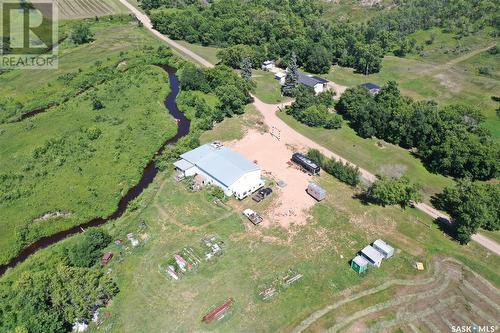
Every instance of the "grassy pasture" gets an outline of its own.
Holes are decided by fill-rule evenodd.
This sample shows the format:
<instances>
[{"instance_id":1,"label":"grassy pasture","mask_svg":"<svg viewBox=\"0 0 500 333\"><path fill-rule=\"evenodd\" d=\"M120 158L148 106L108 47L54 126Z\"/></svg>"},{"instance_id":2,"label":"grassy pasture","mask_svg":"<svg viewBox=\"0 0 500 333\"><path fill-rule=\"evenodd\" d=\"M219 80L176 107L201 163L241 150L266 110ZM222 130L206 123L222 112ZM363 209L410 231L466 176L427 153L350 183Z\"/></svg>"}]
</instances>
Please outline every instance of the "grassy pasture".
<instances>
[{"instance_id":1,"label":"grassy pasture","mask_svg":"<svg viewBox=\"0 0 500 333\"><path fill-rule=\"evenodd\" d=\"M164 141L175 133L175 123L167 114L163 101L168 92L168 79L163 70L150 66L129 69L125 63L113 78L44 113L17 123L0 124L0 159L2 167L2 191L7 197L0 202L0 221L2 232L0 236L0 262L4 263L26 244L43 235L49 235L97 216L104 216L113 211L119 199L127 189L137 182L147 161ZM69 45L62 46L59 70L40 71L11 71L0 76L0 93L33 107L58 93L72 94L63 80L58 79L61 75L81 71L85 73L94 69L96 60L102 62L101 66L117 66L119 54L148 44L154 46L159 44L143 30L128 22L101 22L92 28L96 30L95 41L89 44L76 47ZM104 110L92 110L91 98L94 95L103 102ZM35 220L41 215L61 212L64 216ZM46 149L46 153L39 155L35 154L36 149ZM97 138L90 139L96 132L100 132Z\"/></svg>"},{"instance_id":2,"label":"grassy pasture","mask_svg":"<svg viewBox=\"0 0 500 333\"><path fill-rule=\"evenodd\" d=\"M252 76L252 80L256 83L255 95L264 102L272 104L283 102L290 99L281 95L281 87L278 82L275 78L275 74L271 72L259 70L253 70Z\"/></svg>"},{"instance_id":3,"label":"grassy pasture","mask_svg":"<svg viewBox=\"0 0 500 333\"><path fill-rule=\"evenodd\" d=\"M334 66L327 76L328 79L340 84L350 86L356 85L366 82L372 82L382 85L391 80L397 81L403 93L418 100L432 99L443 105L455 103L462 103L477 106L487 118L485 125L498 140L500 136L500 121L495 111L499 104L491 100L491 96L497 95L500 88L500 82L496 77L498 70L498 55L490 55L486 52L475 52L489 47L495 43L486 33L465 38L461 43L467 46L466 50L456 53L449 51L454 49L455 42L449 34L444 34L434 31L437 35L434 44L427 46L424 52L428 56L422 57L414 56L403 58L392 56L387 56L383 59L381 72L367 76L355 73L351 69ZM491 68L492 76L479 75L478 68L484 66ZM427 39L432 32L421 32L416 37L422 40Z\"/></svg>"},{"instance_id":4,"label":"grassy pasture","mask_svg":"<svg viewBox=\"0 0 500 333\"><path fill-rule=\"evenodd\" d=\"M128 256L123 262L112 266L118 280L121 291L107 310L112 315L100 329L109 332L125 332L170 330L177 331L216 331L221 332L289 331L312 312L338 300L341 292L349 288L353 291L359 291L379 285L391 278L414 279L416 272L411 268L416 259L428 264L432 256L438 253L456 257L483 274L498 285L498 259L474 244L464 247L446 239L427 217L413 210L406 211L393 207L365 206L351 197L354 193L346 186L329 176L323 176L318 180L329 192L328 200L313 207L311 219L303 226L296 226L289 231L277 227L266 229L253 226L239 214L204 202L204 193L188 193L183 186L168 179L161 179L153 190L143 207L143 211L135 213L108 227L118 237L136 229L138 219L147 220L150 239L144 247ZM196 271L186 275L179 281L172 281L158 269L160 263L169 255L187 245L195 244L206 234L218 234L226 244L225 254L214 262L202 263ZM362 278L349 268L348 261L363 245L380 236L399 248L394 260L384 262L381 269L374 269ZM258 294L260 289L291 267L305 275L297 284L281 291L276 298L268 302L260 301ZM202 323L201 318L211 306L221 302L228 297L234 297L235 303L232 314L220 322L208 325ZM199 203L202 210L192 207L191 201ZM380 295L379 300L384 300L387 295Z\"/></svg>"}]
</instances>

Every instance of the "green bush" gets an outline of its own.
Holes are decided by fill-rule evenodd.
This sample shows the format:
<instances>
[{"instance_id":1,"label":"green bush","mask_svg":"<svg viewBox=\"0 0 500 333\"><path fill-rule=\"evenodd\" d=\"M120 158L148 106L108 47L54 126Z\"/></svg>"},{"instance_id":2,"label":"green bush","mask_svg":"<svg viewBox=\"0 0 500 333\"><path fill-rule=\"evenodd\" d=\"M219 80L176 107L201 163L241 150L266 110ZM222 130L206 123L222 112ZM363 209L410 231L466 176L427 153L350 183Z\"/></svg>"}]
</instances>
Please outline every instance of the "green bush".
<instances>
[{"instance_id":1,"label":"green bush","mask_svg":"<svg viewBox=\"0 0 500 333\"><path fill-rule=\"evenodd\" d=\"M98 229L89 229L83 234L83 238L78 242L67 248L67 256L71 265L78 267L91 267L98 261L102 254L101 250L105 248L112 240L110 235Z\"/></svg>"},{"instance_id":2,"label":"green bush","mask_svg":"<svg viewBox=\"0 0 500 333\"><path fill-rule=\"evenodd\" d=\"M372 184L366 193L368 197L374 201L374 202L383 206L390 205L400 204L404 208L412 202L418 202L421 200L421 196L420 192L421 186L413 183L406 177L402 177L397 179L393 178L381 177Z\"/></svg>"},{"instance_id":3,"label":"green bush","mask_svg":"<svg viewBox=\"0 0 500 333\"><path fill-rule=\"evenodd\" d=\"M360 174L359 168L353 166L334 159L329 159L324 156L319 150L314 149L310 149L307 154L308 158L320 166L324 171L340 180L341 181L348 184L352 186L357 186L360 182L361 172Z\"/></svg>"}]
</instances>

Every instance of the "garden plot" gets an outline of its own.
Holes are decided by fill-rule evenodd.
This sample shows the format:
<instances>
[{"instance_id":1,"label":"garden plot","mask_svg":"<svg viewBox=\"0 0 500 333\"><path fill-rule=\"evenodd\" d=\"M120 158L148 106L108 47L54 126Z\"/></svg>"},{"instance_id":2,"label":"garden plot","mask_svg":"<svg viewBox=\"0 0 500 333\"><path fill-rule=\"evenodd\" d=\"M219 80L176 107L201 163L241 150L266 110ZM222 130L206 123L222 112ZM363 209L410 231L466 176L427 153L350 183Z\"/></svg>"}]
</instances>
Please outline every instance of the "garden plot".
<instances>
[{"instance_id":1,"label":"garden plot","mask_svg":"<svg viewBox=\"0 0 500 333\"><path fill-rule=\"evenodd\" d=\"M184 275L194 271L204 262L209 262L224 254L225 242L217 235L210 235L202 238L199 244L191 246L187 246L167 257L166 262L160 265L159 268L160 272L164 273L174 280L180 280Z\"/></svg>"}]
</instances>

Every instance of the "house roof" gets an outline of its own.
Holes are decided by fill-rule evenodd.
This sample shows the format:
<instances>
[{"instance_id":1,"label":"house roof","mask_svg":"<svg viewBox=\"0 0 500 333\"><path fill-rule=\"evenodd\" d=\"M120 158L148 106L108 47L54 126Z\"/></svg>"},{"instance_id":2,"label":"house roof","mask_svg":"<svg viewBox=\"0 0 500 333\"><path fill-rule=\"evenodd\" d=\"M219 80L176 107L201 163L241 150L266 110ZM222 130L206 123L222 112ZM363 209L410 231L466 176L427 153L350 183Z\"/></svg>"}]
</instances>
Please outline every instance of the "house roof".
<instances>
[{"instance_id":1,"label":"house roof","mask_svg":"<svg viewBox=\"0 0 500 333\"><path fill-rule=\"evenodd\" d=\"M364 83L360 85L363 87L364 87L369 90L376 89L381 89L381 87L373 83Z\"/></svg>"},{"instance_id":2,"label":"house roof","mask_svg":"<svg viewBox=\"0 0 500 333\"><path fill-rule=\"evenodd\" d=\"M329 82L329 81L323 78L316 76L312 76L313 78L322 83L324 83L324 84Z\"/></svg>"},{"instance_id":3,"label":"house roof","mask_svg":"<svg viewBox=\"0 0 500 333\"><path fill-rule=\"evenodd\" d=\"M373 247L370 245L367 246L361 250L361 253L372 261L375 262L380 262L384 257L382 254Z\"/></svg>"},{"instance_id":4,"label":"house roof","mask_svg":"<svg viewBox=\"0 0 500 333\"><path fill-rule=\"evenodd\" d=\"M323 84L329 81L323 79L312 76L308 76L304 74L299 72L299 83L303 84L310 87L313 87L318 84Z\"/></svg>"},{"instance_id":5,"label":"house roof","mask_svg":"<svg viewBox=\"0 0 500 333\"><path fill-rule=\"evenodd\" d=\"M177 168L183 171L185 171L193 167L193 164L183 159L180 160L175 162L174 165Z\"/></svg>"},{"instance_id":6,"label":"house roof","mask_svg":"<svg viewBox=\"0 0 500 333\"><path fill-rule=\"evenodd\" d=\"M205 144L193 150L181 155L181 158L194 165L224 185L228 187L234 183L246 173L260 170L260 168L254 163L248 160L238 153L228 148L221 146L217 147L212 144Z\"/></svg>"}]
</instances>

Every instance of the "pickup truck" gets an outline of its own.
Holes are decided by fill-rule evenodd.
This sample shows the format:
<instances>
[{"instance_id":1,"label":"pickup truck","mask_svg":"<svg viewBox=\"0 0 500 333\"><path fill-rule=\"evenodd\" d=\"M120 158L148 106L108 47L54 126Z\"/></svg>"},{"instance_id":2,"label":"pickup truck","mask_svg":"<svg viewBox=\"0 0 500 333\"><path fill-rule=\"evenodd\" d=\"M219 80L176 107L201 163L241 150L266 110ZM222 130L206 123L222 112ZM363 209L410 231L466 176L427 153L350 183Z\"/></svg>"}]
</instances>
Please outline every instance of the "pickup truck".
<instances>
[{"instance_id":1,"label":"pickup truck","mask_svg":"<svg viewBox=\"0 0 500 333\"><path fill-rule=\"evenodd\" d=\"M263 220L263 218L254 211L251 209L245 209L243 212L244 215L255 225L256 225L262 222Z\"/></svg>"},{"instance_id":2,"label":"pickup truck","mask_svg":"<svg viewBox=\"0 0 500 333\"><path fill-rule=\"evenodd\" d=\"M260 189L252 198L255 202L259 202L263 200L265 198L272 193L272 189L270 188L263 188L265 189Z\"/></svg>"}]
</instances>

